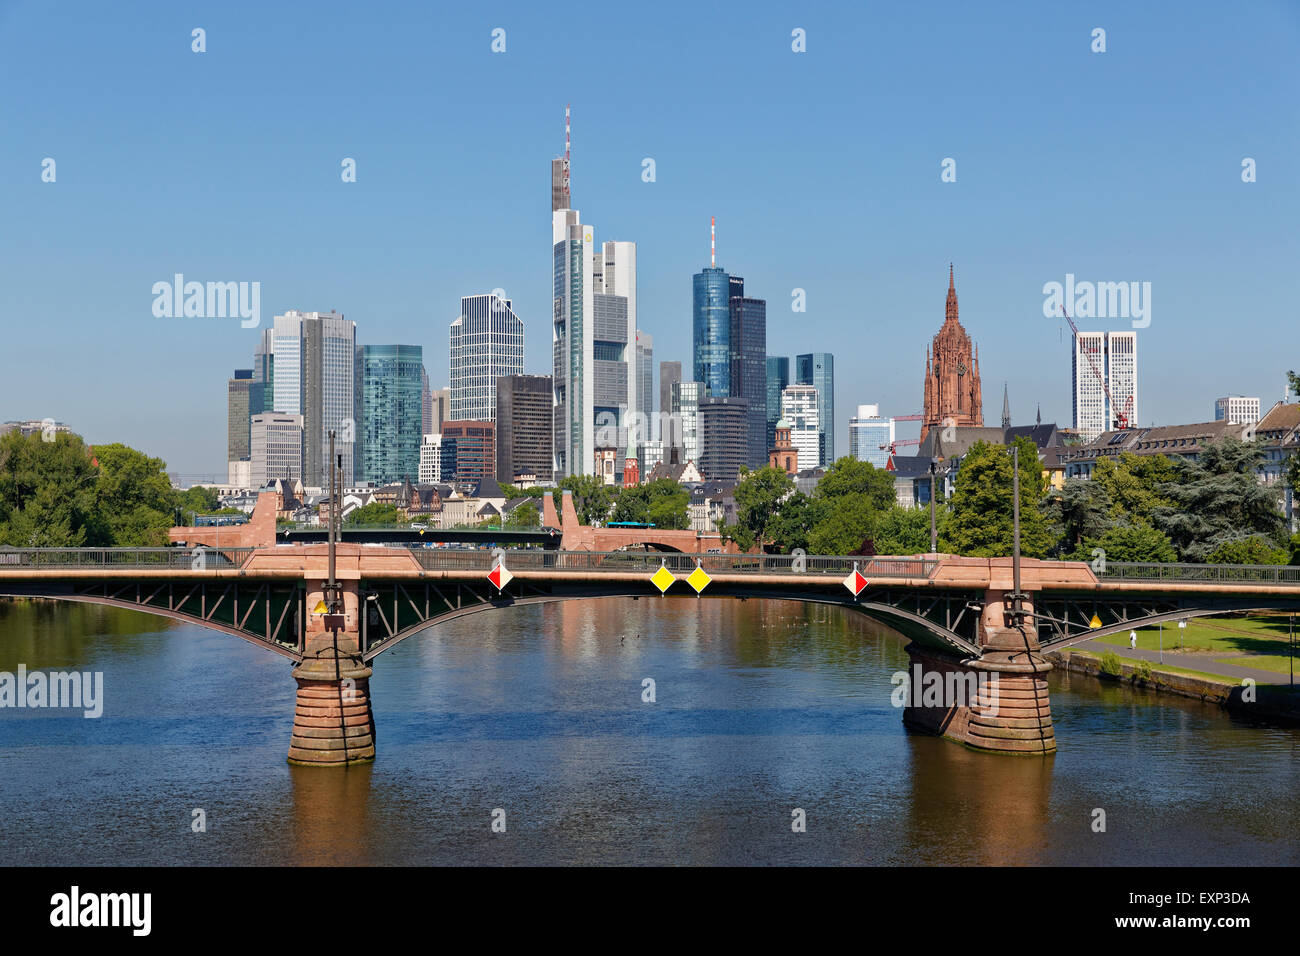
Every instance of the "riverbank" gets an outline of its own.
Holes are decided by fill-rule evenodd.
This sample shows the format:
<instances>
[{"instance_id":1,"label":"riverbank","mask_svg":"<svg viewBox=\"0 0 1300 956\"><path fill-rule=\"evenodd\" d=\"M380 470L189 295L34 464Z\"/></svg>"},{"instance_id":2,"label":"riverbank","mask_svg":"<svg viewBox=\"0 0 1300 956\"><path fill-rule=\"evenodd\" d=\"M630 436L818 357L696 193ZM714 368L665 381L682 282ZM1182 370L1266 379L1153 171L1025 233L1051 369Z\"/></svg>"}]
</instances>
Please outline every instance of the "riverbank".
<instances>
[{"instance_id":1,"label":"riverbank","mask_svg":"<svg viewBox=\"0 0 1300 956\"><path fill-rule=\"evenodd\" d=\"M1143 661L1127 661L1118 657L1105 662L1099 654L1077 650L1049 651L1043 656L1055 666L1069 673L1080 674L1104 681L1124 683L1161 693L1171 694L1217 704L1230 711L1244 716L1290 724L1300 723L1300 686L1254 683L1252 700L1246 692L1250 685L1221 676Z\"/></svg>"}]
</instances>

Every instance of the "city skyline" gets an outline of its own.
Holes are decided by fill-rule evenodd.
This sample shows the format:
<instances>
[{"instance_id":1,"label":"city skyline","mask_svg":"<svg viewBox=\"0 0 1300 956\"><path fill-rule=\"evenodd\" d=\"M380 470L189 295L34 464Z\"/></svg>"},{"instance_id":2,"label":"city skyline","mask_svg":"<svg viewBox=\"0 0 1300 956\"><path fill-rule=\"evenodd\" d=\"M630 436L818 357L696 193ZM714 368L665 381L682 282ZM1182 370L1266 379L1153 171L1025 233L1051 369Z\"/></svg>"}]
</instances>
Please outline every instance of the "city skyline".
<instances>
[{"instance_id":1,"label":"city skyline","mask_svg":"<svg viewBox=\"0 0 1300 956\"><path fill-rule=\"evenodd\" d=\"M218 390L233 368L244 368L271 316L295 309L334 310L358 323L358 342L422 344L434 384L447 384L439 342L461 296L502 286L530 327L524 373L548 372L549 275L537 258L543 163L554 158L559 113L572 101L580 197L606 235L635 237L641 258L639 326L655 338L656 359L690 361L688 276L699 270L705 219L718 216L720 257L759 277L768 303L769 355L821 349L836 353L842 381L867 383L860 394L837 386L837 409L878 402L884 415L915 414L922 404L913 361L933 327L935 274L951 259L961 266L963 309L988 382L1009 382L1013 409L1070 422L1069 331L1043 315L1044 285L1075 275L1094 282L1150 281L1154 304L1142 340L1144 380L1139 423L1207 420L1215 397L1259 393L1266 408L1282 396L1284 366L1257 346L1293 309L1286 280L1300 244L1290 227L1295 197L1282 172L1296 142L1295 85L1279 55L1300 33L1293 8L1266 3L1247 24L1205 6L1176 37L1157 12L1105 8L1085 19L1065 11L1031 10L1012 28L946 3L934 23L906 14L880 25L855 12L798 15L809 36L807 53L790 52L791 14L761 9L720 47L712 35L681 38L657 21L646 29L689 56L709 48L722 76L714 94L735 106L739 141L702 142L703 117L656 107L683 85L643 55L596 54L596 68L640 70L660 86L653 95L575 87L552 69L561 31L525 7L503 15L509 51L493 58L488 26L462 10L439 20L437 30L455 40L432 71L479 84L480 101L440 109L437 125L415 129L398 112L421 95L400 51L413 41L384 23L359 25L366 42L354 88L340 100L274 68L277 47L308 42L324 56L348 50L351 40L272 11L254 37L227 11L207 13L208 52L192 54L185 25L165 16L124 27L105 15L90 34L59 39L72 66L51 76L34 104L16 104L0 192L16 223L0 246L15 279L5 286L9 314L41 317L8 325L12 343L0 368L11 389L4 418L69 421L92 442L121 441L155 451L174 473L223 474L224 416ZM158 318L150 313L152 284L179 272L198 281L261 282L261 327L243 329L239 320ZM869 131L845 131L834 103L814 106L865 43L882 52L861 79L882 94ZM165 69L213 109L176 114L154 93L139 102L86 89L85 76L111 68L125 91L141 92ZM5 9L4 62L19 75L54 55L30 8ZM144 180L143 208L180 211L165 239L129 222L111 184ZM522 148L466 158L445 146L505 129ZM264 146L336 121L339 126L310 153L274 156ZM229 155L205 157L186 147L225 127L237 103L239 122ZM458 217L457 243L412 231L412 219ZM928 57L909 64L888 40L924 32ZM57 328L62 360L56 375L24 357L45 347ZM1106 21L1112 44L1104 55L1088 50L1092 20ZM1080 328L1123 332L1139 319L1080 319ZM117 387L116 379L154 382L174 397ZM1024 108L990 116L990 103L1018 96ZM1208 74L1169 68L1199 58L1216 66ZM1241 182L1243 156L1259 162L1258 182ZM57 181L40 182L42 158L58 160ZM1154 143L1186 142L1175 165ZM943 158L956 157L957 182L940 181ZM847 414L834 421L836 447L847 447ZM358 181L341 182L339 163L354 157ZM161 143L151 130L161 114L175 127ZM101 359L111 349L121 362L109 381ZM806 313L791 311L794 289L806 292ZM791 222L816 241L790 243ZM655 159L655 181L644 181L642 159ZM1220 343L1211 362L1200 351L1216 334ZM407 83L390 104L374 94ZM1223 240L1212 251L1201 237L1210 228ZM791 123L764 122L776 104ZM842 158L813 146L840 141ZM456 196L435 188L437 181L457 181ZM290 223L302 241L280 241ZM871 350L848 345L871 333ZM1231 78L1251 75L1251 93ZM1176 374L1199 361L1200 376Z\"/></svg>"}]
</instances>

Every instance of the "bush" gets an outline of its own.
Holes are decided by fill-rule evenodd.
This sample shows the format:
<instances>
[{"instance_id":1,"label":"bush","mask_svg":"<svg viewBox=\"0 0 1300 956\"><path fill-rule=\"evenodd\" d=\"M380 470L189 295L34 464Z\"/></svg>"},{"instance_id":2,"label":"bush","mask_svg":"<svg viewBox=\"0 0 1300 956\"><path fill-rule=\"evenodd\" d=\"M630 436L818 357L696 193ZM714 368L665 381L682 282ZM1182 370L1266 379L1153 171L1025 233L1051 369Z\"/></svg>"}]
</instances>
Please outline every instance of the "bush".
<instances>
[{"instance_id":1,"label":"bush","mask_svg":"<svg viewBox=\"0 0 1300 956\"><path fill-rule=\"evenodd\" d=\"M1152 669L1149 661L1142 660L1135 664L1133 676L1135 680L1139 680L1145 683L1150 683L1152 678Z\"/></svg>"},{"instance_id":2,"label":"bush","mask_svg":"<svg viewBox=\"0 0 1300 956\"><path fill-rule=\"evenodd\" d=\"M1121 659L1115 651L1106 651L1101 658L1101 672L1106 675L1117 678L1121 675L1122 671Z\"/></svg>"}]
</instances>

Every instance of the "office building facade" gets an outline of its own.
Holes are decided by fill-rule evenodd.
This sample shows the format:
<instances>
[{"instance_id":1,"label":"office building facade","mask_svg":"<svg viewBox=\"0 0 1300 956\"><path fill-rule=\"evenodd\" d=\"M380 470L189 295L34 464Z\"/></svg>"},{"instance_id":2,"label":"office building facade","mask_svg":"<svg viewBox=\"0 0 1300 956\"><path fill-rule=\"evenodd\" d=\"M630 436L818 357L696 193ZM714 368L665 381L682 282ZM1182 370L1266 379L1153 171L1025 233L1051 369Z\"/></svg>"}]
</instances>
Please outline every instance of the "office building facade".
<instances>
[{"instance_id":1,"label":"office building facade","mask_svg":"<svg viewBox=\"0 0 1300 956\"><path fill-rule=\"evenodd\" d=\"M1230 396L1217 399L1215 403L1215 421L1227 421L1244 425L1253 424L1259 422L1261 417L1261 400L1257 397Z\"/></svg>"},{"instance_id":2,"label":"office building facade","mask_svg":"<svg viewBox=\"0 0 1300 956\"><path fill-rule=\"evenodd\" d=\"M659 362L659 413L654 436L666 446L672 445L671 425L666 424L666 419L671 416L673 387L682 381L682 365L680 361Z\"/></svg>"},{"instance_id":3,"label":"office building facade","mask_svg":"<svg viewBox=\"0 0 1300 956\"><path fill-rule=\"evenodd\" d=\"M767 392L766 343L766 301L742 295L733 296L730 301L730 342L731 364L730 378L731 396L746 400L746 432L744 456L746 467L759 467L767 461L768 446L766 412Z\"/></svg>"},{"instance_id":4,"label":"office building facade","mask_svg":"<svg viewBox=\"0 0 1300 956\"><path fill-rule=\"evenodd\" d=\"M304 439L302 415L276 412L266 412L250 417L250 453L249 480L252 488L261 488L274 479L301 479L304 464L303 455Z\"/></svg>"},{"instance_id":5,"label":"office building facade","mask_svg":"<svg viewBox=\"0 0 1300 956\"><path fill-rule=\"evenodd\" d=\"M532 474L538 482L551 482L553 475L552 423L552 376L532 375L512 375L497 379L495 448L496 452L495 476L499 483L514 483L517 475Z\"/></svg>"},{"instance_id":6,"label":"office building facade","mask_svg":"<svg viewBox=\"0 0 1300 956\"><path fill-rule=\"evenodd\" d=\"M460 316L450 324L450 379L448 416L453 420L495 421L496 380L501 376L523 374L524 326L512 309L511 300L498 297L494 292L462 297Z\"/></svg>"},{"instance_id":7,"label":"office building facade","mask_svg":"<svg viewBox=\"0 0 1300 956\"><path fill-rule=\"evenodd\" d=\"M699 459L699 406L705 388L701 382L676 382L673 387L671 402L671 412L673 420L673 428L677 433L675 444L681 449L681 463L694 462L698 467ZM668 450L669 445L665 443L665 454L671 460Z\"/></svg>"},{"instance_id":8,"label":"office building facade","mask_svg":"<svg viewBox=\"0 0 1300 956\"><path fill-rule=\"evenodd\" d=\"M444 422L441 437L444 453L452 452L454 463L449 474L446 469L447 461L444 456L443 481L454 481L458 484L472 486L481 481L494 479L496 467L495 444L495 423L490 421L453 421Z\"/></svg>"},{"instance_id":9,"label":"office building facade","mask_svg":"<svg viewBox=\"0 0 1300 956\"><path fill-rule=\"evenodd\" d=\"M775 429L777 421L781 419L781 392L792 383L790 372L790 358L770 355L766 357L766 440L769 448L775 447Z\"/></svg>"},{"instance_id":10,"label":"office building facade","mask_svg":"<svg viewBox=\"0 0 1300 956\"><path fill-rule=\"evenodd\" d=\"M358 418L359 458L359 480L379 485L414 479L418 476L424 411L422 346L409 345L366 345L361 348L361 400Z\"/></svg>"},{"instance_id":11,"label":"office building facade","mask_svg":"<svg viewBox=\"0 0 1300 956\"><path fill-rule=\"evenodd\" d=\"M233 462L250 457L250 390L253 383L253 369L236 369L227 384L227 462Z\"/></svg>"},{"instance_id":12,"label":"office building facade","mask_svg":"<svg viewBox=\"0 0 1300 956\"><path fill-rule=\"evenodd\" d=\"M1137 390L1137 347L1135 331L1113 331L1109 332L1081 332L1074 338L1072 354L1073 393L1073 425L1083 442L1090 442L1102 433L1116 429L1122 416L1130 426L1135 426L1138 419ZM1108 387L1110 396L1108 401L1106 393Z\"/></svg>"},{"instance_id":13,"label":"office building facade","mask_svg":"<svg viewBox=\"0 0 1300 956\"><path fill-rule=\"evenodd\" d=\"M834 433L835 427L834 391L834 368L832 353L818 352L796 356L796 372L795 383L803 385L811 385L817 390L819 427L821 436L820 465L827 466L835 461Z\"/></svg>"},{"instance_id":14,"label":"office building facade","mask_svg":"<svg viewBox=\"0 0 1300 956\"><path fill-rule=\"evenodd\" d=\"M790 442L798 451L799 466L803 470L819 467L826 463L822 458L823 432L820 426L818 390L814 386L803 384L794 384L783 389L781 418L788 422L790 427Z\"/></svg>"},{"instance_id":15,"label":"office building facade","mask_svg":"<svg viewBox=\"0 0 1300 956\"><path fill-rule=\"evenodd\" d=\"M888 464L892 446L895 440L895 423L893 418L882 418L879 413L879 406L874 404L857 405L857 413L849 421L849 455L857 460L868 462L880 468L885 468Z\"/></svg>"},{"instance_id":16,"label":"office building facade","mask_svg":"<svg viewBox=\"0 0 1300 956\"><path fill-rule=\"evenodd\" d=\"M704 396L699 399L698 418L699 446L698 466L706 480L731 482L738 479L740 467L748 467L754 464L748 457L748 446L750 426L748 402L743 398L728 396Z\"/></svg>"}]
</instances>

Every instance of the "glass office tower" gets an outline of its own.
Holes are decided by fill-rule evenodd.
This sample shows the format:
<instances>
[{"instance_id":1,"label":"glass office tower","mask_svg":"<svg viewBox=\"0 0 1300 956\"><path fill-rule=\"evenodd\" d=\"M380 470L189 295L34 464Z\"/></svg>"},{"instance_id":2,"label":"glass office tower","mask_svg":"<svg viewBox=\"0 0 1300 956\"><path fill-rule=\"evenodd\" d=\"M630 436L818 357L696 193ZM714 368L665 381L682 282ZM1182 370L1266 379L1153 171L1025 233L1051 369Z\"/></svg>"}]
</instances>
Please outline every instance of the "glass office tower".
<instances>
[{"instance_id":1,"label":"glass office tower","mask_svg":"<svg viewBox=\"0 0 1300 956\"><path fill-rule=\"evenodd\" d=\"M732 294L733 278L720 268L710 267L693 276L693 359L694 381L700 383L708 395L727 396L731 394L731 326L730 301Z\"/></svg>"},{"instance_id":2,"label":"glass office tower","mask_svg":"<svg viewBox=\"0 0 1300 956\"><path fill-rule=\"evenodd\" d=\"M361 396L357 437L360 443L360 479L378 484L394 483L408 479L418 480L423 419L423 378L422 347L409 345L364 345L361 350Z\"/></svg>"},{"instance_id":3,"label":"glass office tower","mask_svg":"<svg viewBox=\"0 0 1300 956\"><path fill-rule=\"evenodd\" d=\"M829 353L810 353L796 356L796 384L813 385L817 389L818 401L818 417L822 438L822 465L829 465L835 461L834 433L835 428L833 355Z\"/></svg>"},{"instance_id":4,"label":"glass office tower","mask_svg":"<svg viewBox=\"0 0 1300 956\"><path fill-rule=\"evenodd\" d=\"M768 451L775 446L775 424L781 417L781 391L791 384L790 371L790 361L788 357L766 356L766 439Z\"/></svg>"}]
</instances>

